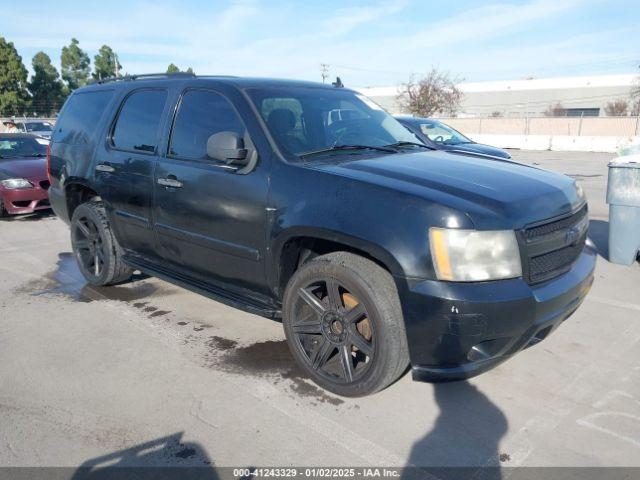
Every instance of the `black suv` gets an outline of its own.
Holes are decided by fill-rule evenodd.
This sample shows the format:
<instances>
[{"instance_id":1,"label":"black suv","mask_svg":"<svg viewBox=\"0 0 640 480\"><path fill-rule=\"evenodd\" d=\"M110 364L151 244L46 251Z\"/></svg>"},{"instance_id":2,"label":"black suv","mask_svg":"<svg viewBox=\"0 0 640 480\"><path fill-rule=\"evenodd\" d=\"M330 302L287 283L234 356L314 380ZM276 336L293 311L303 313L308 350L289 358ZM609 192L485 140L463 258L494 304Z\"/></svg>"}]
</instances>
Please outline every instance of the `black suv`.
<instances>
[{"instance_id":1,"label":"black suv","mask_svg":"<svg viewBox=\"0 0 640 480\"><path fill-rule=\"evenodd\" d=\"M389 385L411 366L415 380L451 380L469 377L487 370L542 339L577 309L592 283L596 255L587 237L587 206L581 188L568 177L503 160L432 151L370 99L348 89L298 81L179 75L147 75L101 82L76 90L65 103L54 131L49 153L50 199L57 216L70 223L72 247L82 272L91 285L109 285L128 280L134 268L244 310L282 320L291 352L304 371L322 387L345 396L367 395Z\"/></svg>"}]
</instances>

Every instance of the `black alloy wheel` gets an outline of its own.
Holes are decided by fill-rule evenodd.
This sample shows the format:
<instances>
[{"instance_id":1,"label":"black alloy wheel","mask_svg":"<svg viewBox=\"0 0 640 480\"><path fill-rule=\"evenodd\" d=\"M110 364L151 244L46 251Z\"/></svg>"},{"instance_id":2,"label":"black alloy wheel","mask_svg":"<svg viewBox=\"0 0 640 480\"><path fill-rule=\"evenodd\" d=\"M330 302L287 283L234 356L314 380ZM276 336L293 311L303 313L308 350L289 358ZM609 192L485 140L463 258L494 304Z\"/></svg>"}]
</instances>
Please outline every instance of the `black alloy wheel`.
<instances>
[{"instance_id":1,"label":"black alloy wheel","mask_svg":"<svg viewBox=\"0 0 640 480\"><path fill-rule=\"evenodd\" d=\"M77 260L84 272L89 273L96 278L100 278L105 266L105 245L98 228L91 218L81 215L73 225L72 230L72 240L75 250Z\"/></svg>"},{"instance_id":2,"label":"black alloy wheel","mask_svg":"<svg viewBox=\"0 0 640 480\"><path fill-rule=\"evenodd\" d=\"M355 382L365 374L373 359L375 350L375 339L365 306L347 288L334 278L326 278L298 288L294 309L296 321L290 326L296 341L303 352L308 365L320 376L331 382L346 384Z\"/></svg>"}]
</instances>

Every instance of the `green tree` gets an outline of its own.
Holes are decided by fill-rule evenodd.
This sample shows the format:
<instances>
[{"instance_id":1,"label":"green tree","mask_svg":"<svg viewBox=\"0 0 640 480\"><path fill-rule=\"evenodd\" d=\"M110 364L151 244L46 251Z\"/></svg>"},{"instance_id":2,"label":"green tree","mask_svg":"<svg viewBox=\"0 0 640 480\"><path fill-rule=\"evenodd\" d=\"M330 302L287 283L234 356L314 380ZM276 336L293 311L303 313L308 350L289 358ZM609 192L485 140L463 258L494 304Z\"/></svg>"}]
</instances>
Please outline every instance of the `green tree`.
<instances>
[{"instance_id":1,"label":"green tree","mask_svg":"<svg viewBox=\"0 0 640 480\"><path fill-rule=\"evenodd\" d=\"M61 57L61 68L62 78L67 84L70 91L87 84L90 73L90 60L88 55L79 47L78 39L72 38L70 45L63 47Z\"/></svg>"},{"instance_id":2,"label":"green tree","mask_svg":"<svg viewBox=\"0 0 640 480\"><path fill-rule=\"evenodd\" d=\"M103 45L100 49L98 54L94 58L94 72L92 75L95 80L99 80L116 76L122 67L118 62L117 55L113 52L112 48L107 45Z\"/></svg>"},{"instance_id":3,"label":"green tree","mask_svg":"<svg viewBox=\"0 0 640 480\"><path fill-rule=\"evenodd\" d=\"M32 63L34 74L28 86L28 88L32 96L31 101L32 109L36 114L43 115L50 115L59 110L66 97L65 89L63 84L55 67L52 65L50 57L45 52L39 52L32 58Z\"/></svg>"},{"instance_id":4,"label":"green tree","mask_svg":"<svg viewBox=\"0 0 640 480\"><path fill-rule=\"evenodd\" d=\"M175 73L182 72L179 68L179 67L172 63L167 67L166 73ZM193 68L189 67L183 72L193 74Z\"/></svg>"},{"instance_id":5,"label":"green tree","mask_svg":"<svg viewBox=\"0 0 640 480\"><path fill-rule=\"evenodd\" d=\"M7 42L4 37L0 37L0 115L12 115L24 113L24 109L28 106L29 100L27 89L27 80L28 72L16 50L12 42Z\"/></svg>"}]
</instances>

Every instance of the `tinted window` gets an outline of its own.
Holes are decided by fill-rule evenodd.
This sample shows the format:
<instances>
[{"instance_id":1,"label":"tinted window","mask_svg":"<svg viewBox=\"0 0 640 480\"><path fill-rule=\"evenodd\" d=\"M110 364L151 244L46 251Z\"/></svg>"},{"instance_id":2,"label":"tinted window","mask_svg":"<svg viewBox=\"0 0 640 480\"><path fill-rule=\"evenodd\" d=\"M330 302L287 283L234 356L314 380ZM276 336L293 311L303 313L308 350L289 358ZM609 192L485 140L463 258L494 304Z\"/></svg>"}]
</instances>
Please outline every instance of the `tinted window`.
<instances>
[{"instance_id":1,"label":"tinted window","mask_svg":"<svg viewBox=\"0 0 640 480\"><path fill-rule=\"evenodd\" d=\"M186 92L183 97L174 124L171 137L170 154L176 156L193 159L207 160L207 141L211 135L225 131L235 132L242 137L245 133L245 128L230 103L222 95L209 91L192 90Z\"/></svg>"},{"instance_id":2,"label":"tinted window","mask_svg":"<svg viewBox=\"0 0 640 480\"><path fill-rule=\"evenodd\" d=\"M127 150L135 150L149 152L155 152L158 130L167 95L165 90L141 90L133 93L127 97L117 119L112 136L112 141L115 147Z\"/></svg>"},{"instance_id":3,"label":"tinted window","mask_svg":"<svg viewBox=\"0 0 640 480\"><path fill-rule=\"evenodd\" d=\"M35 138L25 137L13 137L9 135L0 136L0 160L8 158L17 157L45 156L47 148L45 144L38 142Z\"/></svg>"},{"instance_id":4,"label":"tinted window","mask_svg":"<svg viewBox=\"0 0 640 480\"><path fill-rule=\"evenodd\" d=\"M56 124L53 140L55 142L74 144L86 144L97 128L99 120L113 95L113 90L103 90L99 91L76 93L71 96L66 103Z\"/></svg>"},{"instance_id":5,"label":"tinted window","mask_svg":"<svg viewBox=\"0 0 640 480\"><path fill-rule=\"evenodd\" d=\"M30 122L25 124L26 132L41 131L52 131L52 125L48 122Z\"/></svg>"}]
</instances>

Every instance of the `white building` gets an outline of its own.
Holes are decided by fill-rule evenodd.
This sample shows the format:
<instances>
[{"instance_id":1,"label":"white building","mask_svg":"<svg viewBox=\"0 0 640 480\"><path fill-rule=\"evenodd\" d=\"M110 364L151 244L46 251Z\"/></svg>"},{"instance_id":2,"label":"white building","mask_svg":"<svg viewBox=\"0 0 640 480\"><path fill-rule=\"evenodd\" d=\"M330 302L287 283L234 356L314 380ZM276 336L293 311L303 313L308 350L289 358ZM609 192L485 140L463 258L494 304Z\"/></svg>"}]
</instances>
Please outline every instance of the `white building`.
<instances>
[{"instance_id":1,"label":"white building","mask_svg":"<svg viewBox=\"0 0 640 480\"><path fill-rule=\"evenodd\" d=\"M623 75L607 75L582 77L534 78L521 80L459 83L458 87L465 94L458 115L460 117L475 117L502 116L509 117L540 116L551 106L559 103L566 111L566 116L605 116L604 109L607 103L617 100L626 100L631 107L630 95L634 88L639 86L637 75L627 74ZM371 98L392 113L402 113L397 98L402 86L357 88L357 90Z\"/></svg>"}]
</instances>

